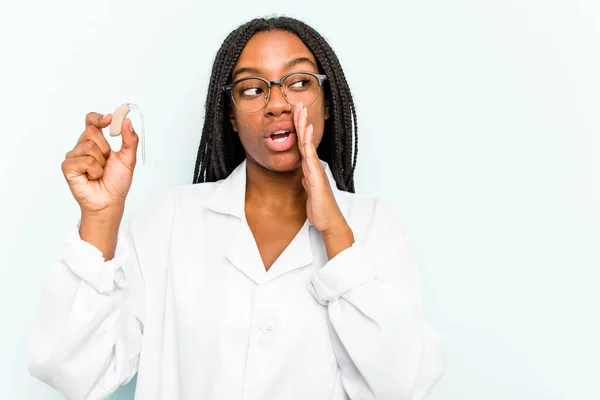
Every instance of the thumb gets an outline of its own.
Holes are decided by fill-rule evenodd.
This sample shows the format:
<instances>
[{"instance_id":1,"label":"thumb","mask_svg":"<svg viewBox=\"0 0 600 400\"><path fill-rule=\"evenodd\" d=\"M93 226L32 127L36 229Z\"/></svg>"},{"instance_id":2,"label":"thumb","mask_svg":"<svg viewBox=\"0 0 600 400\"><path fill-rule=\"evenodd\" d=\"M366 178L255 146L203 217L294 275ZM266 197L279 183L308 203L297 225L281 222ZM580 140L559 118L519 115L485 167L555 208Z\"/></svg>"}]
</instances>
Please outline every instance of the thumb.
<instances>
[{"instance_id":1,"label":"thumb","mask_svg":"<svg viewBox=\"0 0 600 400\"><path fill-rule=\"evenodd\" d=\"M122 145L120 151L129 160L134 164L135 164L136 157L139 138L134 129L131 120L128 118L124 119L121 129Z\"/></svg>"}]
</instances>

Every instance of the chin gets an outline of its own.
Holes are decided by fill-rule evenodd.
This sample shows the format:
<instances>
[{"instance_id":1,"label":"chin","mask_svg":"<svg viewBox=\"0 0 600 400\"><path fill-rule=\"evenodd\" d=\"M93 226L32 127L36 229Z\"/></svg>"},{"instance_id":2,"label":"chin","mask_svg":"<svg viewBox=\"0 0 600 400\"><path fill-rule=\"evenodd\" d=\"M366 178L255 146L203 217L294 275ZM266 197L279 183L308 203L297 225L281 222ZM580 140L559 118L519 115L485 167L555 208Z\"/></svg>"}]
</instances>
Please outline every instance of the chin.
<instances>
[{"instance_id":1,"label":"chin","mask_svg":"<svg viewBox=\"0 0 600 400\"><path fill-rule=\"evenodd\" d=\"M265 156L267 157L262 157L263 162L259 163L262 167L274 172L290 172L295 170L301 167L302 160L300 155L297 149L290 149L292 150L282 153L272 153Z\"/></svg>"}]
</instances>

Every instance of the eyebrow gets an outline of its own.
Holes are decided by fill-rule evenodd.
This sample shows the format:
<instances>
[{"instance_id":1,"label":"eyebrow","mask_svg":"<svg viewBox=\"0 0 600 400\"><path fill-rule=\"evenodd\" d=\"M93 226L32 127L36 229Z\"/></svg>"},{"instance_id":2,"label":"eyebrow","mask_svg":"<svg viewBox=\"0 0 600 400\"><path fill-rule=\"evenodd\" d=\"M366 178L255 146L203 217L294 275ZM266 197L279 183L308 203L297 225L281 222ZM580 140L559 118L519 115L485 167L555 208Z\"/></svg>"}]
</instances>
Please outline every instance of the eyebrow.
<instances>
[{"instance_id":1,"label":"eyebrow","mask_svg":"<svg viewBox=\"0 0 600 400\"><path fill-rule=\"evenodd\" d=\"M301 64L310 64L317 72L318 69L315 63L310 59L306 57L301 57L294 59L285 64L284 69L288 69ZM241 74L245 73L249 73L258 75L260 73L260 69L249 67L242 67L235 70L232 76L232 81L235 81L236 77Z\"/></svg>"},{"instance_id":2,"label":"eyebrow","mask_svg":"<svg viewBox=\"0 0 600 400\"><path fill-rule=\"evenodd\" d=\"M300 64L307 63L311 65L315 70L319 70L318 69L314 62L308 58L306 57L300 57L290 61L286 64L284 68L287 69L295 66Z\"/></svg>"}]
</instances>

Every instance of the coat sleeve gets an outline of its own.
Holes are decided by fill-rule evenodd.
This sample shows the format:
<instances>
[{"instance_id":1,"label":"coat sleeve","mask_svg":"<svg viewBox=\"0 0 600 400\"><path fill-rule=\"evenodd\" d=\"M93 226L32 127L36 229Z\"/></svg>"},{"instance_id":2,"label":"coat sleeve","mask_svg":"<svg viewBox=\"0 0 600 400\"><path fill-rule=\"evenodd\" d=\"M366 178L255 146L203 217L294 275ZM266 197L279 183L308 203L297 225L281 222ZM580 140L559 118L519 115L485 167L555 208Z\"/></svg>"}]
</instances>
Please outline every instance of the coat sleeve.
<instances>
[{"instance_id":1,"label":"coat sleeve","mask_svg":"<svg viewBox=\"0 0 600 400\"><path fill-rule=\"evenodd\" d=\"M443 374L445 359L441 338L432 327L423 320L421 302L421 285L411 246L411 239L390 206L379 206L367 235L337 255L311 277L309 289L317 301L328 308L332 344L341 371L344 388L350 399L365 400L369 399L418 400L424 399Z\"/></svg>"},{"instance_id":2,"label":"coat sleeve","mask_svg":"<svg viewBox=\"0 0 600 400\"><path fill-rule=\"evenodd\" d=\"M153 228L162 223L160 217L155 215L140 216L136 214L128 223L124 221L119 230L114 259L106 261L98 249L81 239L79 235L79 223L72 229L59 259L54 265L42 291L28 342L28 367L31 374L59 391L68 399L105 399L120 386L129 382L136 373L141 349L144 325L145 277L139 261L139 252L148 252L151 247L144 238L156 232Z\"/></svg>"}]
</instances>

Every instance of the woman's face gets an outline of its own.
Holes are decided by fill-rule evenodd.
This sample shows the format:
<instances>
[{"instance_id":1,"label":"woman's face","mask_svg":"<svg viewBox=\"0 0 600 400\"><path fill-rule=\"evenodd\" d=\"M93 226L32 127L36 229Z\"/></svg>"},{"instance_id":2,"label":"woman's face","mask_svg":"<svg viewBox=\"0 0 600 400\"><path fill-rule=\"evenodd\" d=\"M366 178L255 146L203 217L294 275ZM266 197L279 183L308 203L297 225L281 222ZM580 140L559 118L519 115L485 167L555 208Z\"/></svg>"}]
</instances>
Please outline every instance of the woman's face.
<instances>
[{"instance_id":1,"label":"woman's face","mask_svg":"<svg viewBox=\"0 0 600 400\"><path fill-rule=\"evenodd\" d=\"M296 135L292 133L290 138L294 143L290 148L282 151L276 150L279 144L273 144L273 138L268 134L275 129L285 129L289 126L293 127L294 108L284 99L280 86L272 84L270 98L266 106L260 112L248 113L231 104L230 109L230 119L234 130L239 136L249 162L253 162L271 171L282 172L291 171L301 166L301 156L298 149L298 143ZM286 31L258 32L248 41L233 69L233 81L250 76L257 76L272 81L279 80L289 72L304 71L319 73L315 57L298 36ZM317 148L324 132L324 122L328 117L328 109L325 105L324 92L321 88L318 98L307 109L308 118L307 125L313 124L314 132L313 142Z\"/></svg>"}]
</instances>

